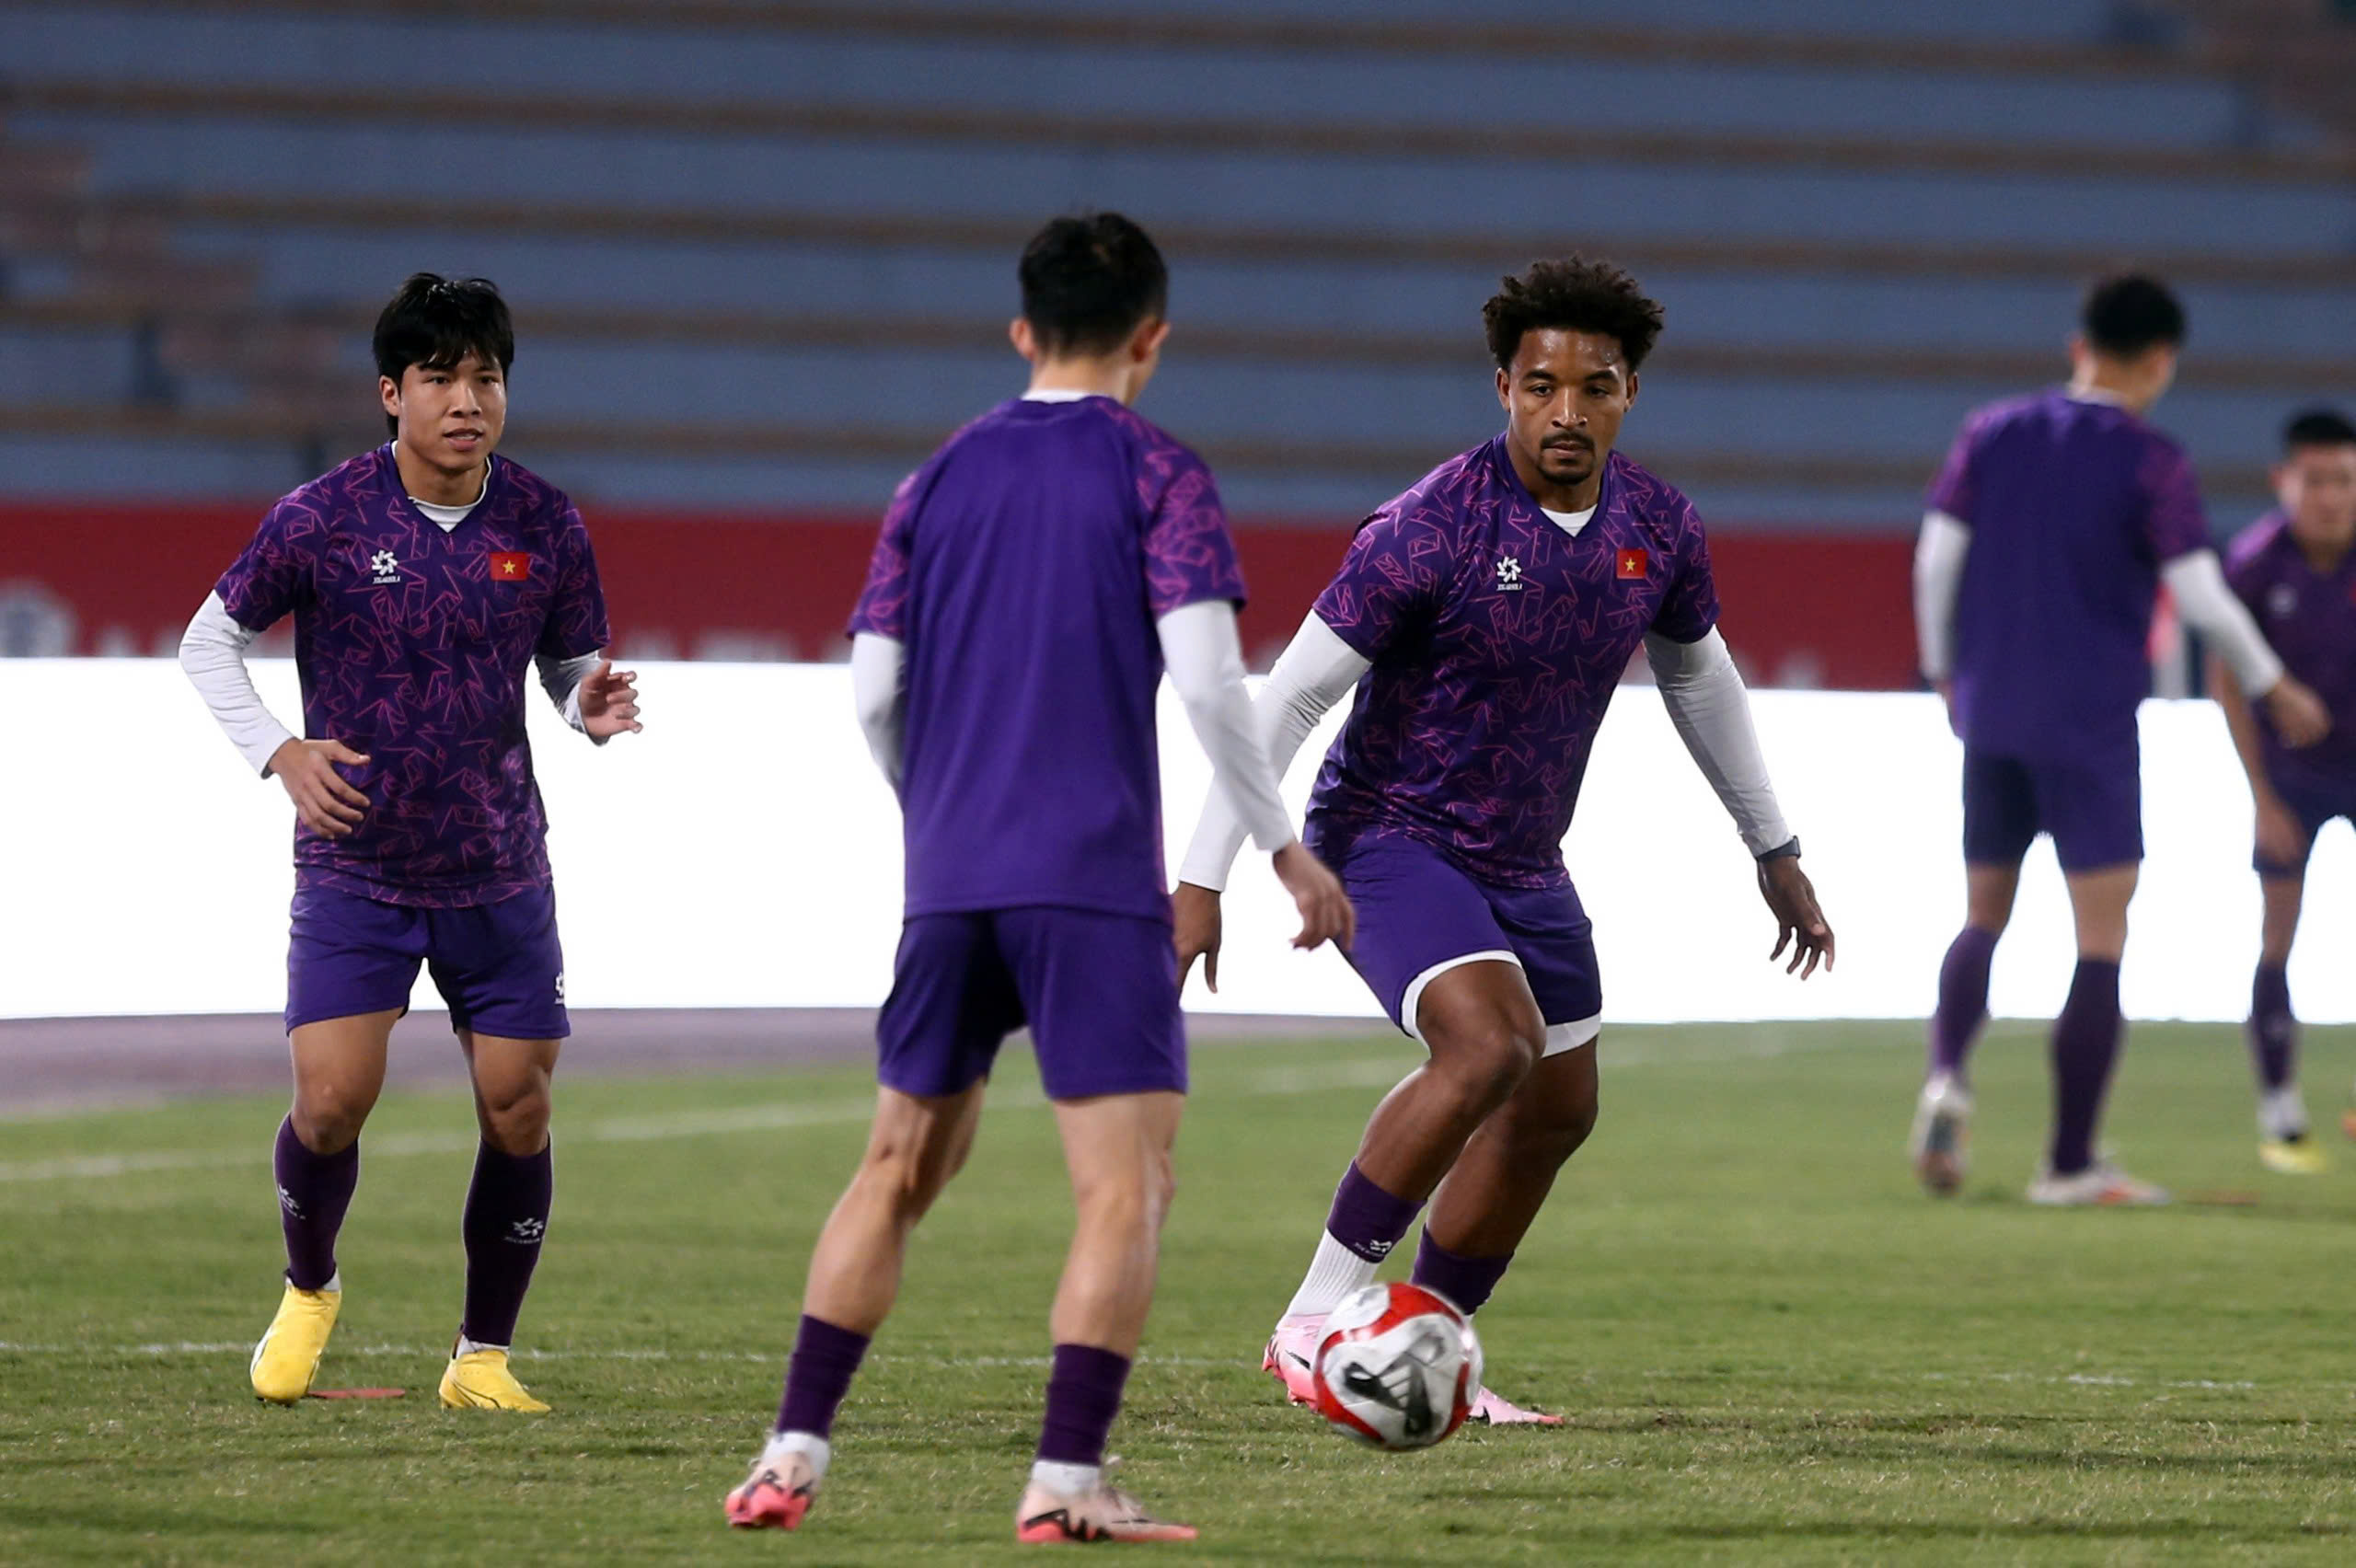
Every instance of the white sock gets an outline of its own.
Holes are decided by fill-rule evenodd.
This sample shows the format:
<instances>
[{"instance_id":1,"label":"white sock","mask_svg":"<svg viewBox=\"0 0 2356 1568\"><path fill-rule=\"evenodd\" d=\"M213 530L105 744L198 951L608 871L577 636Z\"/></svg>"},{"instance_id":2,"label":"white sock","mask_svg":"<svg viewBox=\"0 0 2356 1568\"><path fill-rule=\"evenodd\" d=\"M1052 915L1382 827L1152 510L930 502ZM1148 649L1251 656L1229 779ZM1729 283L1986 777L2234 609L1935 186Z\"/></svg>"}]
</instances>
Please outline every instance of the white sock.
<instances>
[{"instance_id":1,"label":"white sock","mask_svg":"<svg viewBox=\"0 0 2356 1568\"><path fill-rule=\"evenodd\" d=\"M490 1344L477 1342L461 1335L457 1340L453 1354L453 1359L473 1353L482 1351L496 1351L505 1355L511 1348L503 1344Z\"/></svg>"},{"instance_id":2,"label":"white sock","mask_svg":"<svg viewBox=\"0 0 2356 1568\"><path fill-rule=\"evenodd\" d=\"M830 1444L827 1439L807 1432L789 1431L772 1433L766 1444L761 1457L764 1463L772 1463L788 1457L798 1455L805 1457L812 1468L814 1479L823 1481L830 1459Z\"/></svg>"},{"instance_id":3,"label":"white sock","mask_svg":"<svg viewBox=\"0 0 2356 1568\"><path fill-rule=\"evenodd\" d=\"M2258 1118L2262 1133L2267 1136L2278 1139L2287 1139L2304 1134L2308 1129L2308 1120L2300 1090L2293 1084L2264 1093L2261 1098Z\"/></svg>"},{"instance_id":4,"label":"white sock","mask_svg":"<svg viewBox=\"0 0 2356 1568\"><path fill-rule=\"evenodd\" d=\"M1373 1283L1380 1264L1365 1259L1326 1232L1322 1234L1315 1257L1286 1311L1286 1316L1326 1316L1345 1297Z\"/></svg>"},{"instance_id":5,"label":"white sock","mask_svg":"<svg viewBox=\"0 0 2356 1568\"><path fill-rule=\"evenodd\" d=\"M1102 1483L1102 1466L1036 1460L1033 1466L1030 1479L1031 1484L1059 1496L1081 1496L1098 1490Z\"/></svg>"}]
</instances>

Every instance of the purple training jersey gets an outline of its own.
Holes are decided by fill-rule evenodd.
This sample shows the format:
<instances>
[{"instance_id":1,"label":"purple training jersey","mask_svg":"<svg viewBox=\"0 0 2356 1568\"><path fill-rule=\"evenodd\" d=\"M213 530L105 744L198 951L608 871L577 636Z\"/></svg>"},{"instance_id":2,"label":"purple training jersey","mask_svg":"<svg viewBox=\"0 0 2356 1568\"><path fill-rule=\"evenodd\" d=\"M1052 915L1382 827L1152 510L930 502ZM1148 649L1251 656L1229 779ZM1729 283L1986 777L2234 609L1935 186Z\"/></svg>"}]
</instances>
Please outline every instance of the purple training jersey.
<instances>
[{"instance_id":1,"label":"purple training jersey","mask_svg":"<svg viewBox=\"0 0 2356 1568\"><path fill-rule=\"evenodd\" d=\"M2287 519L2278 510L2256 522L2235 537L2226 554L2225 575L2291 674L2314 690L2329 709L2334 727L2322 742L2295 751L2282 744L2266 707L2254 704L2268 774L2277 781L2346 789L2356 784L2356 550L2327 572L2316 571L2292 535Z\"/></svg>"},{"instance_id":2,"label":"purple training jersey","mask_svg":"<svg viewBox=\"0 0 2356 1568\"><path fill-rule=\"evenodd\" d=\"M1338 574L1316 601L1314 613L1372 664L1319 776L1310 807L1310 836L1330 861L1368 834L1401 836L1436 847L1477 879L1511 888L1567 885L1561 850L1596 733L1623 674L1648 631L1690 643L1710 632L1719 613L1702 522L1683 495L1617 452L1607 459L1597 512L1575 536L1550 520L1515 474L1501 436L1443 465L1361 523Z\"/></svg>"},{"instance_id":3,"label":"purple training jersey","mask_svg":"<svg viewBox=\"0 0 2356 1568\"><path fill-rule=\"evenodd\" d=\"M389 444L349 461L280 501L215 588L233 619L257 632L293 612L306 738L338 740L372 760L337 770L372 801L364 820L348 837L329 838L296 823L297 884L342 889L383 902L434 908L489 904L549 882L544 811L533 775L525 713L527 674L535 654L564 659L596 653L608 639L606 610L585 526L567 497L519 466L493 457L482 501L448 533L408 499Z\"/></svg>"},{"instance_id":4,"label":"purple training jersey","mask_svg":"<svg viewBox=\"0 0 2356 1568\"><path fill-rule=\"evenodd\" d=\"M1997 755L2056 761L2110 752L2134 733L2137 706L2150 688L2149 640L2162 564L2210 544L2193 468L2182 447L2124 408L2052 389L1982 408L1969 417L1931 490L1927 504L1968 525L1972 537L1956 602L1954 628L1955 709L1966 745Z\"/></svg>"},{"instance_id":5,"label":"purple training jersey","mask_svg":"<svg viewBox=\"0 0 2356 1568\"><path fill-rule=\"evenodd\" d=\"M1155 619L1192 602L1243 599L1242 571L1210 472L1194 453L1112 398L1011 400L964 427L899 487L888 512L849 630L887 636L907 645L902 779L907 917L1055 905L1168 921L1154 707L1162 664Z\"/></svg>"}]
</instances>

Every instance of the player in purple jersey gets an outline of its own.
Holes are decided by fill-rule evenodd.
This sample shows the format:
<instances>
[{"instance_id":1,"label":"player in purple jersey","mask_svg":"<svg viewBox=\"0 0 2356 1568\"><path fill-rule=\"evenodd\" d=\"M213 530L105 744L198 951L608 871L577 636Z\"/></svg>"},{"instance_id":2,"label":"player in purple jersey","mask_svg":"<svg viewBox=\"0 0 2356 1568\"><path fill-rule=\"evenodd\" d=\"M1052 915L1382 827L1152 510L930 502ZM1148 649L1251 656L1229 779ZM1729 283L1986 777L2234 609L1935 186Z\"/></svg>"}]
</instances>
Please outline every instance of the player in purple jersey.
<instances>
[{"instance_id":1,"label":"player in purple jersey","mask_svg":"<svg viewBox=\"0 0 2356 1568\"><path fill-rule=\"evenodd\" d=\"M2282 458L2272 473L2279 507L2238 535L2227 551L2225 577L2292 674L2314 688L2331 711L2332 731L2320 744L2291 747L2269 714L2245 700L2220 660L2208 672L2250 784L2255 810L2255 862L2264 895L2261 945L2246 1032L2259 1086L2260 1159L2270 1169L2297 1175L2324 1170L2323 1154L2311 1137L2296 1076L2297 1029L2285 971L2299 924L2306 864L2316 830L2336 816L2356 821L2356 424L2333 410L2314 410L2292 419L2284 432ZM2356 1136L2356 1113L2350 1113L2348 1129Z\"/></svg>"},{"instance_id":2,"label":"player in purple jersey","mask_svg":"<svg viewBox=\"0 0 2356 1568\"><path fill-rule=\"evenodd\" d=\"M2123 1173L2100 1156L2096 1135L2121 1032L2118 984L2129 908L2142 856L2137 709L2151 686L2147 644L2158 589L2165 582L2184 617L2223 654L2244 690L2263 699L2285 734L2303 745L2318 738L2329 722L2312 692L2289 676L2223 581L2185 451L2144 420L2172 383L2186 329L2181 305L2157 280L2131 273L2102 280L2087 294L2069 385L1982 408L1969 417L1931 490L1914 569L1923 671L1943 695L1964 748L1963 797L1968 918L1942 962L1926 1076L1910 1140L1917 1175L1933 1193L1953 1193L1964 1176L1969 1113L1967 1055L1985 1018L1991 958L2013 908L2022 858L2039 833L2050 835L2073 905L2078 963L2051 1041L2055 1113L2046 1159L2027 1190L2032 1203L2066 1205L2165 1203L2165 1191Z\"/></svg>"},{"instance_id":3,"label":"player in purple jersey","mask_svg":"<svg viewBox=\"0 0 2356 1568\"><path fill-rule=\"evenodd\" d=\"M1033 367L1028 392L966 425L897 490L852 623L854 689L872 749L902 801L906 852L906 917L892 990L879 1019L880 1101L866 1156L819 1238L775 1427L725 1513L739 1528L798 1528L828 1469L832 1423L865 1350L894 1303L908 1236L965 1159L1002 1038L1027 1024L1064 1147L1079 1216L1050 1320L1055 1343L1040 1440L1015 1523L1022 1542L1193 1539L1194 1529L1155 1519L1103 1479L1103 1452L1149 1309L1187 1071L1161 841L1155 698L1165 667L1228 792L1303 914L1299 946L1349 936L1349 906L1335 879L1294 838L1253 724L1233 613L1244 592L1222 507L1201 459L1128 409L1155 372L1165 334L1166 271L1149 237L1126 218L1107 214L1050 222L1023 252L1014 345Z\"/></svg>"},{"instance_id":4,"label":"player in purple jersey","mask_svg":"<svg viewBox=\"0 0 2356 1568\"><path fill-rule=\"evenodd\" d=\"M1662 314L1619 269L1575 257L1509 278L1484 312L1506 431L1441 467L1362 522L1337 573L1274 669L1256 704L1273 761L1288 764L1321 715L1356 686L1357 699L1316 782L1308 814L1309 842L1339 872L1359 917L1349 959L1392 1019L1430 1054L1376 1109L1336 1193L1313 1261L1263 1356L1297 1402L1311 1400L1310 1354L1330 1309L1371 1278L1429 1198L1413 1277L1472 1313L1491 1296L1566 1160L1595 1123L1602 996L1590 929L1561 851L1599 725L1627 665L1643 649L1679 732L1738 824L1795 970L1832 963L1833 941L1774 800L1740 679L1716 626L1718 608L1701 519L1680 493L1613 449ZM1219 893L1242 835L1225 801L1207 805L1175 893L1181 966L1199 953L1214 984L1220 940ZM1476 1420L1557 1424L1481 1389Z\"/></svg>"},{"instance_id":5,"label":"player in purple jersey","mask_svg":"<svg viewBox=\"0 0 2356 1568\"><path fill-rule=\"evenodd\" d=\"M383 1085L389 1036L424 963L445 1002L472 1077L481 1139L462 1221L467 1263L463 1315L439 1397L451 1407L544 1411L510 1371L508 1349L550 1214L549 1081L568 1024L543 813L525 730L525 679L532 667L570 723L597 742L641 728L633 676L602 659L606 615L586 529L565 495L494 453L503 430L514 342L508 310L491 283L410 277L379 316L373 341L391 440L280 500L191 623L180 663L250 767L283 785L298 812L286 1014L295 1088L273 1155L287 1258L283 1299L250 1365L257 1397L292 1404L308 1391L342 1301L334 1244L359 1176L359 1136ZM293 614L305 735L295 738L265 709L245 668L245 651L260 631Z\"/></svg>"}]
</instances>

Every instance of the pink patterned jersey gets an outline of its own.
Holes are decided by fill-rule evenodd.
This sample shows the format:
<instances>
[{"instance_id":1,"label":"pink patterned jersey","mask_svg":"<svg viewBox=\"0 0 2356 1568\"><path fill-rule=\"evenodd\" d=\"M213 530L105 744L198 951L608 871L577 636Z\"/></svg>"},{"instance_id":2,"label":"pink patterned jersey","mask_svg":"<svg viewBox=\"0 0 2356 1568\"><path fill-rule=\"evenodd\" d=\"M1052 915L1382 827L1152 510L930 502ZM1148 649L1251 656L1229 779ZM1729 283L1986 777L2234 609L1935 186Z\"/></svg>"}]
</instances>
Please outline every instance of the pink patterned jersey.
<instances>
[{"instance_id":1,"label":"pink patterned jersey","mask_svg":"<svg viewBox=\"0 0 2356 1568\"><path fill-rule=\"evenodd\" d=\"M1715 625L1717 605L1702 522L1684 496L1617 452L1608 458L1596 513L1575 536L1546 516L1513 470L1501 436L1441 466L1361 524L1337 575L1316 601L1316 615L1373 664L1326 759L1311 801L1309 838L1325 855L1365 835L1403 836L1437 847L1478 879L1507 887L1552 887L1568 882L1561 849L1598 729L1623 674L1649 631L1691 643Z\"/></svg>"},{"instance_id":2,"label":"pink patterned jersey","mask_svg":"<svg viewBox=\"0 0 2356 1568\"><path fill-rule=\"evenodd\" d=\"M849 629L891 637L906 644L906 713L900 788L906 853L906 914L918 915L1045 905L1168 919L1162 863L1155 703L1162 665L1155 620L1189 603L1243 599L1243 582L1222 507L1207 468L1193 452L1114 399L1093 397L1069 401L1010 400L962 429L899 488L889 509Z\"/></svg>"},{"instance_id":3,"label":"pink patterned jersey","mask_svg":"<svg viewBox=\"0 0 2356 1568\"><path fill-rule=\"evenodd\" d=\"M545 814L533 774L525 709L535 654L565 659L597 652L608 639L606 610L586 529L564 494L516 465L493 457L483 501L448 533L407 498L389 444L352 459L278 502L216 588L232 618L257 631L293 613L306 738L338 740L371 759L339 770L372 801L364 822L348 838L325 838L297 822L294 850L300 883L345 888L385 902L433 908L488 904L549 882Z\"/></svg>"}]
</instances>

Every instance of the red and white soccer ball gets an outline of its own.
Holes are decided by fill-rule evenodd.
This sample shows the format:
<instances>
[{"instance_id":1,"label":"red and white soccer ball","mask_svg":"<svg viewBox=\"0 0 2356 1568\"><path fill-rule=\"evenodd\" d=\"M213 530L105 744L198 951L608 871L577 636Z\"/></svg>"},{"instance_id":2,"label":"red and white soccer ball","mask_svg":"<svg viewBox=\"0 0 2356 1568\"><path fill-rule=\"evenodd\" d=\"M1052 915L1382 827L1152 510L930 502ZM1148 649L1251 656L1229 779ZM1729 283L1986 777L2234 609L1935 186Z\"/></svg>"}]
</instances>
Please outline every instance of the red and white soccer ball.
<instances>
[{"instance_id":1,"label":"red and white soccer ball","mask_svg":"<svg viewBox=\"0 0 2356 1568\"><path fill-rule=\"evenodd\" d=\"M1464 1424L1483 1381L1483 1352L1470 1320L1437 1292L1403 1283L1371 1285L1345 1297L1328 1316L1311 1360L1317 1409L1338 1431L1371 1446L1393 1451L1430 1447Z\"/></svg>"}]
</instances>

